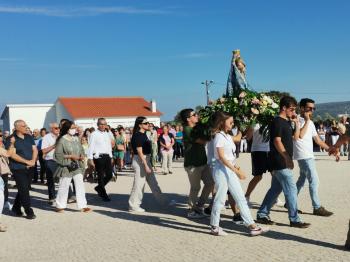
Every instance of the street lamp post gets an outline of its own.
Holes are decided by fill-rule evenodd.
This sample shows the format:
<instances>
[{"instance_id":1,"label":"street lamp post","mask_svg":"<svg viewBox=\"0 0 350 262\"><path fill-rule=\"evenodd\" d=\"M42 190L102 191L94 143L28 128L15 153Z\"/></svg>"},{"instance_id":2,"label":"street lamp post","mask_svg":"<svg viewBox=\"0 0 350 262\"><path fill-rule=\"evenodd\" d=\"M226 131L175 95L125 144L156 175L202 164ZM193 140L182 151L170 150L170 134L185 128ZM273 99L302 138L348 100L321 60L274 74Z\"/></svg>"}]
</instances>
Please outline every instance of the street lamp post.
<instances>
[{"instance_id":1,"label":"street lamp post","mask_svg":"<svg viewBox=\"0 0 350 262\"><path fill-rule=\"evenodd\" d=\"M207 104L208 106L209 104L209 99L210 101L209 96L209 92L210 94L209 89L210 85L214 83L214 81L212 80L205 80L205 82L200 83L204 85L205 85L206 92Z\"/></svg>"}]
</instances>

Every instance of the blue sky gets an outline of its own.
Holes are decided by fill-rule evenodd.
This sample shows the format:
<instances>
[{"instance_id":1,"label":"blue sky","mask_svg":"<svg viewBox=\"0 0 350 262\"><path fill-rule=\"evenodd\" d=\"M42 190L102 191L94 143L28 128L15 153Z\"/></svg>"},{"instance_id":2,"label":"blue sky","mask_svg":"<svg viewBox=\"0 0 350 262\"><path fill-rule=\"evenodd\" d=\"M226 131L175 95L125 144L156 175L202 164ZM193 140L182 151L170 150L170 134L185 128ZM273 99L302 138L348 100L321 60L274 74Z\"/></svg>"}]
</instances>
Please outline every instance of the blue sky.
<instances>
[{"instance_id":1,"label":"blue sky","mask_svg":"<svg viewBox=\"0 0 350 262\"><path fill-rule=\"evenodd\" d=\"M298 98L305 97L315 98L317 102L344 101L350 100L349 86L350 36L350 1L344 0L326 1L322 0L294 1L281 0L211 1L207 0L195 1L186 0L158 1L135 0L131 1L103 0L47 1L6 1L0 0L0 111L6 103L53 103L58 96L143 96L147 99L155 98L159 109L164 112L163 120L170 120L182 108L205 104L205 92L201 82L207 79L217 82L211 88L211 98L217 98L224 92L232 50L240 48L247 65L249 83L256 90L277 90L290 92Z\"/></svg>"}]
</instances>

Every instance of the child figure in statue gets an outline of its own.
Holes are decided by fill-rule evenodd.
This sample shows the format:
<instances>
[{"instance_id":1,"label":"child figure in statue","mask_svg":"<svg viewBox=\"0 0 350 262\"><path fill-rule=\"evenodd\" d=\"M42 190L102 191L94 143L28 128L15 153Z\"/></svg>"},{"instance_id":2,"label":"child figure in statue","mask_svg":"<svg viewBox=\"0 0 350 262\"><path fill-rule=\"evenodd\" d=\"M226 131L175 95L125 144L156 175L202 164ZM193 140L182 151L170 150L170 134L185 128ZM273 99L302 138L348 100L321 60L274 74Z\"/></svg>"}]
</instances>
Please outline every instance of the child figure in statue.
<instances>
[{"instance_id":1,"label":"child figure in statue","mask_svg":"<svg viewBox=\"0 0 350 262\"><path fill-rule=\"evenodd\" d=\"M234 50L233 53L233 57L232 59L230 72L228 78L226 92L226 97L234 96L238 96L242 89L247 89L248 85L246 79L246 65L240 55L240 50Z\"/></svg>"}]
</instances>

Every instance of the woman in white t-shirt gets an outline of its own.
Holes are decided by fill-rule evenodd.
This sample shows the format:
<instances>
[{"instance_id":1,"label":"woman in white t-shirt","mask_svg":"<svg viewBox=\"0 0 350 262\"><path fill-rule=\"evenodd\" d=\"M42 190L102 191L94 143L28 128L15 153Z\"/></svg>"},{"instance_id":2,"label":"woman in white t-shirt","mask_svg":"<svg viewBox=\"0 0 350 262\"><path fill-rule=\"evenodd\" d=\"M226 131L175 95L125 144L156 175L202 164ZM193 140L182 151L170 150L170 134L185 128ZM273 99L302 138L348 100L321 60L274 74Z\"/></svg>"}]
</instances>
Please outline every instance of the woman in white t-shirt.
<instances>
[{"instance_id":1,"label":"woman in white t-shirt","mask_svg":"<svg viewBox=\"0 0 350 262\"><path fill-rule=\"evenodd\" d=\"M232 129L233 121L233 117L227 113L221 112L216 115L216 117L214 121L213 132L215 134L213 143L215 160L213 176L215 183L216 194L215 197L211 215L211 234L218 236L224 236L228 234L219 227L220 217L220 212L225 202L227 191L228 190L238 206L240 210L241 216L245 224L249 228L251 236L259 235L268 231L268 228L262 228L256 225L252 217L240 183L239 179L245 179L245 175L235 163L235 151L236 147L233 141L232 136L227 133Z\"/></svg>"}]
</instances>

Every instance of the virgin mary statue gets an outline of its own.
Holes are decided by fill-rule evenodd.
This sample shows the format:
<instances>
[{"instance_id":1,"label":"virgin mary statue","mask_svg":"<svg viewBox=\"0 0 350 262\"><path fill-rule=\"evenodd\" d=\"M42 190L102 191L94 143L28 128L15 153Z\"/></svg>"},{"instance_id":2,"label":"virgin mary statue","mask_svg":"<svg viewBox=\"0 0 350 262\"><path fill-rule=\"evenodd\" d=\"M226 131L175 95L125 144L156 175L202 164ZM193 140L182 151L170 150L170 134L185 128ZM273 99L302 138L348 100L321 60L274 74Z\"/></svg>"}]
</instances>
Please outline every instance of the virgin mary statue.
<instances>
[{"instance_id":1,"label":"virgin mary statue","mask_svg":"<svg viewBox=\"0 0 350 262\"><path fill-rule=\"evenodd\" d=\"M240 54L240 50L235 50L231 53L233 53L232 61L231 62L231 66L227 82L226 93L226 97L238 96L243 89L248 89L248 84L246 80L246 67L245 63L241 57Z\"/></svg>"}]
</instances>

